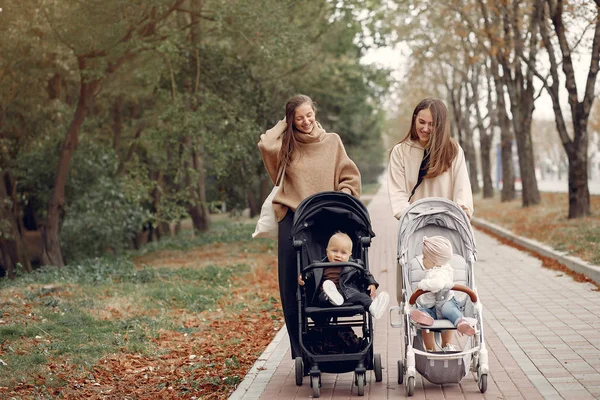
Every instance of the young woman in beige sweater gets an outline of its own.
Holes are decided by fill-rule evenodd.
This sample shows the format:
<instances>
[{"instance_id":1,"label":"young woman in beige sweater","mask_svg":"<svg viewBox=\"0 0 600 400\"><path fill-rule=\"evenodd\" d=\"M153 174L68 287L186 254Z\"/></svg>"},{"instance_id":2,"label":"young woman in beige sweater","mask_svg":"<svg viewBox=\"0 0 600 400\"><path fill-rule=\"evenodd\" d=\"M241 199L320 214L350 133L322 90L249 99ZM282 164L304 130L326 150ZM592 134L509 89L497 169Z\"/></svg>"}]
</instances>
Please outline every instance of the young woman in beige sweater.
<instances>
[{"instance_id":1,"label":"young woman in beige sweater","mask_svg":"<svg viewBox=\"0 0 600 400\"><path fill-rule=\"evenodd\" d=\"M472 192L463 149L450 135L447 107L440 99L426 98L420 102L413 111L410 129L407 135L391 150L388 168L388 187L391 206L394 217L400 219L409 205L417 200L432 197L441 197L455 202L463 209L470 219L473 213L473 203ZM452 331L445 331L442 335L442 347L452 351ZM397 294L401 291L402 283L401 272L397 272ZM431 337L423 339L432 341Z\"/></svg>"},{"instance_id":2,"label":"young woman in beige sweater","mask_svg":"<svg viewBox=\"0 0 600 400\"><path fill-rule=\"evenodd\" d=\"M473 200L470 182L463 150L457 142L450 137L450 132L447 107L440 99L428 98L421 101L416 107L413 113L409 133L391 150L388 168L388 185L390 202L394 216L399 220L408 206L417 200L430 197L441 197L454 201L471 217L473 213ZM428 158L426 162L428 169L422 181L412 194L413 189L418 182L419 174L424 157Z\"/></svg>"},{"instance_id":3,"label":"young woman in beige sweater","mask_svg":"<svg viewBox=\"0 0 600 400\"><path fill-rule=\"evenodd\" d=\"M297 281L295 252L292 246L290 234L295 210L302 200L316 193L326 191L342 191L356 197L360 196L361 184L360 173L354 162L347 156L344 146L338 134L326 132L316 120L316 106L309 96L298 95L289 99L286 105L286 117L261 136L258 145L267 171L275 185L280 170L284 171L280 188L273 201L274 210L278 220L278 272L281 301L291 346L291 355L293 359L302 356L298 335L298 312L296 298Z\"/></svg>"}]
</instances>

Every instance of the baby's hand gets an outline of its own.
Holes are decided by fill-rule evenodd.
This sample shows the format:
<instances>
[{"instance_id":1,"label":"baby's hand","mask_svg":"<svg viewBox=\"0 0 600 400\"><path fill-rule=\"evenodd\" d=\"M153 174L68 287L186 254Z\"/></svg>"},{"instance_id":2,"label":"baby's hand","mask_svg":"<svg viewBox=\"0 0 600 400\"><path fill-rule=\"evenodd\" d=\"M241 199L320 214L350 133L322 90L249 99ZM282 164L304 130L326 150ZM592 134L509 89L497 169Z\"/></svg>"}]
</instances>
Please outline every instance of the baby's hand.
<instances>
[{"instance_id":1,"label":"baby's hand","mask_svg":"<svg viewBox=\"0 0 600 400\"><path fill-rule=\"evenodd\" d=\"M300 286L304 286L305 284L304 280L302 279L302 275L299 275L298 278L298 283Z\"/></svg>"},{"instance_id":2,"label":"baby's hand","mask_svg":"<svg viewBox=\"0 0 600 400\"><path fill-rule=\"evenodd\" d=\"M373 298L375 298L376 294L376 286L373 284L372 284L368 286L368 289L370 293L370 297Z\"/></svg>"}]
</instances>

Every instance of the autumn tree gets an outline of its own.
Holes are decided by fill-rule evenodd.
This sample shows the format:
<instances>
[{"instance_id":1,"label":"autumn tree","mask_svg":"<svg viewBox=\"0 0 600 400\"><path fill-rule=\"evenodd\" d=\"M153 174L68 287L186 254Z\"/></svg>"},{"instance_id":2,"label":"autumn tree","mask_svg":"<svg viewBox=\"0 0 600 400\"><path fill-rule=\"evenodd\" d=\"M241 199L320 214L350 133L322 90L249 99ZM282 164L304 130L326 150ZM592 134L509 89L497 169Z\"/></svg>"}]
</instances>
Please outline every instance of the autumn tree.
<instances>
[{"instance_id":1,"label":"autumn tree","mask_svg":"<svg viewBox=\"0 0 600 400\"><path fill-rule=\"evenodd\" d=\"M57 265L83 257L118 251L148 239L155 239L168 232L169 224L190 217L197 231L210 228L209 208L216 203L227 202L228 207L256 211L271 186L256 146L260 134L282 117L285 100L300 91L316 99L324 126L341 134L351 156L359 163L365 179L375 180L381 169L381 136L383 116L378 105L388 85L387 72L358 62L366 49L386 42L386 1L362 2L357 0L305 2L196 0L137 2L62 2L26 0L18 6L5 6L0 16L0 46L3 56L0 61L0 171L8 177L4 205L13 195L22 212L11 204L1 212L11 213L16 224L24 220L30 229L43 228L46 243L43 263Z\"/></svg>"},{"instance_id":2,"label":"autumn tree","mask_svg":"<svg viewBox=\"0 0 600 400\"><path fill-rule=\"evenodd\" d=\"M586 7L574 2L558 0L538 0L537 6L541 9L544 17L540 25L543 44L547 52L550 65L550 79L538 73L552 100L557 130L569 161L568 179L569 197L568 218L580 218L591 214L591 210L588 183L588 147L589 143L588 122L596 94L595 89L599 66L600 54L600 0L594 0L595 6ZM590 50L590 60L582 98L577 85L573 56L579 52ZM560 87L560 66L562 68L569 109L571 115L572 135L567 128L567 123L561 106ZM585 30L569 29L568 24L578 20L583 22ZM594 30L591 34L591 44L587 47L589 40L586 35L588 29Z\"/></svg>"}]
</instances>

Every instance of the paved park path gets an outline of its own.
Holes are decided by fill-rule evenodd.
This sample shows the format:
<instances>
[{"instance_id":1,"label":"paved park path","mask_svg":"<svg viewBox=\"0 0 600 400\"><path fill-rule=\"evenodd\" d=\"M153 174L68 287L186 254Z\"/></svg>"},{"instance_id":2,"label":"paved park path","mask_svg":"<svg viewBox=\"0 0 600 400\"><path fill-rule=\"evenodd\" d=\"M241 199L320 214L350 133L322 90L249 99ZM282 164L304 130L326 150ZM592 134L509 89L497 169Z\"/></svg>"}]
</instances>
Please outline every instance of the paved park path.
<instances>
[{"instance_id":1,"label":"paved park path","mask_svg":"<svg viewBox=\"0 0 600 400\"><path fill-rule=\"evenodd\" d=\"M600 399L600 293L593 284L577 282L560 272L543 268L540 260L528 254L502 244L491 236L475 231L478 259L475 264L475 280L484 309L484 332L489 354L490 373L487 392L482 396L470 372L459 384L435 385L417 376L414 399ZM267 400L308 399L313 395L307 377L301 387L296 386L294 364L290 355L287 334L284 327L269 346L230 399ZM401 329L391 328L387 314L375 323L375 353L381 353L384 368L382 382L376 383L373 371L368 371L364 397L359 397L353 383L353 373L335 374L322 374L321 399L397 399L406 397L404 386L397 383L397 362L401 357ZM371 270L381 285L380 290L388 290L395 305L397 223L392 214L384 184L368 205L373 228L376 234L370 252Z\"/></svg>"}]
</instances>

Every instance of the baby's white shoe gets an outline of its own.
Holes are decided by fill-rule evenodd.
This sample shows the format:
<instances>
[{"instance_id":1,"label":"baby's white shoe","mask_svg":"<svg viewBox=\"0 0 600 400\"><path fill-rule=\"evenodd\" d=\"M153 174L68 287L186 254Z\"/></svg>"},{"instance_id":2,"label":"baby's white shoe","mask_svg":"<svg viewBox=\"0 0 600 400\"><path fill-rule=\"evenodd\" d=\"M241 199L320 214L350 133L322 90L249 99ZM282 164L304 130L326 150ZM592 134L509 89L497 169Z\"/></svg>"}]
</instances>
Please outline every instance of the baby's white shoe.
<instances>
[{"instance_id":1,"label":"baby's white shoe","mask_svg":"<svg viewBox=\"0 0 600 400\"><path fill-rule=\"evenodd\" d=\"M337 306L341 306L344 302L343 296L339 292L334 282L330 280L326 280L323 284L323 290L331 303Z\"/></svg>"},{"instance_id":2,"label":"baby's white shoe","mask_svg":"<svg viewBox=\"0 0 600 400\"><path fill-rule=\"evenodd\" d=\"M389 302L389 294L386 292L382 292L376 296L369 308L369 311L374 318L377 319L381 318L383 314L386 310L388 306Z\"/></svg>"},{"instance_id":3,"label":"baby's white shoe","mask_svg":"<svg viewBox=\"0 0 600 400\"><path fill-rule=\"evenodd\" d=\"M447 352L453 352L458 351L457 347L454 345L450 343L447 343L446 346L445 345L443 349L442 347L442 351Z\"/></svg>"}]
</instances>

